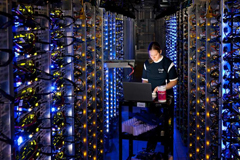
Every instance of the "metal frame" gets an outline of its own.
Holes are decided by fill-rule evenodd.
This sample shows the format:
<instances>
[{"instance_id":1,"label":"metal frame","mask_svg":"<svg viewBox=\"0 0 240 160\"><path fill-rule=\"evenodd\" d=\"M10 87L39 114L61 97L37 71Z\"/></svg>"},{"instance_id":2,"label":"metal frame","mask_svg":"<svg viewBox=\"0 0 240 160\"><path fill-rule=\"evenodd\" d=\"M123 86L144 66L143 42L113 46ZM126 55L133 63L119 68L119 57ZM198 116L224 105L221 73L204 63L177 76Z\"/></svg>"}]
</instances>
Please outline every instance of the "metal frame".
<instances>
[{"instance_id":1,"label":"metal frame","mask_svg":"<svg viewBox=\"0 0 240 160\"><path fill-rule=\"evenodd\" d=\"M188 149L189 159L195 159L195 154L194 154L196 150L195 141L196 141L194 137L195 137L196 131L196 123L194 117L196 114L196 98L195 100L193 94L196 96L196 93L190 93L192 92L192 89L196 91L196 72L195 75L195 79L194 77L194 73L192 69L192 65L194 68L194 55L196 59L196 48L194 42L196 42L196 35L195 35L191 33L191 29L194 29L194 25L195 25L196 28L196 24L191 24L190 25L192 18L194 18L196 10L196 7L193 3L188 9L188 16L189 14L188 21L188 34L189 32L188 39L188 45L189 43L188 50L188 83L188 99L189 101L188 108ZM196 60L195 61L195 66L196 64ZM196 22L196 18L195 16L195 20ZM189 149L192 148L194 149ZM194 10L195 8L195 12ZM193 62L193 66L192 64Z\"/></svg>"},{"instance_id":2,"label":"metal frame","mask_svg":"<svg viewBox=\"0 0 240 160\"><path fill-rule=\"evenodd\" d=\"M13 104L7 99L0 94L0 102L1 100L0 109L0 132L4 135L0 135L0 138L7 140L11 140L10 141L9 143L0 141L0 159L5 160L9 160L13 159L12 154L14 146L10 143L13 143L14 133L14 119L12 115L13 115L14 111ZM8 66L0 67L0 89L12 96L13 96L13 72L12 74L13 67L11 62ZM4 30L0 30L0 48L3 49L7 49L12 48L12 41L10 41L10 37L12 37L12 31L11 26ZM0 0L0 11L6 12L11 14L11 1L5 0ZM2 55L0 55L0 59L9 58L9 56L2 53ZM9 18L5 18L6 22L10 20ZM3 17L2 20L4 19Z\"/></svg>"}]
</instances>

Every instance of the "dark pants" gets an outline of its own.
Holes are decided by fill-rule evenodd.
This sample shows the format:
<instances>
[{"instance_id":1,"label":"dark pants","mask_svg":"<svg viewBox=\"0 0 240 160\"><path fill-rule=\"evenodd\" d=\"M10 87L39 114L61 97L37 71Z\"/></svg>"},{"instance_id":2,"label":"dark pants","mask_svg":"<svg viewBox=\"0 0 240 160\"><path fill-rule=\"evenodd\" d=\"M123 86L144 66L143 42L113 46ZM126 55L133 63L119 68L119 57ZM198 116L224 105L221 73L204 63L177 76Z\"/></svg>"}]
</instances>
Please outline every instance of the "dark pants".
<instances>
[{"instance_id":1,"label":"dark pants","mask_svg":"<svg viewBox=\"0 0 240 160\"><path fill-rule=\"evenodd\" d=\"M160 117L168 115L168 119L164 119L168 121L167 124L165 132L164 130L164 135L166 135L167 141L166 139L168 146L169 146L167 150L169 155L173 155L173 135L174 127L173 129L174 119L174 103L173 99L174 98L170 99L170 104L166 104L168 108L168 110L164 110L168 112L168 114L164 113L161 112L160 107L151 107L147 108L148 113L154 114L158 117ZM154 151L156 147L157 143L156 138L155 136L151 136L148 141L147 144L147 151ZM158 126L159 130L156 131L159 133L160 133L160 126L159 128ZM165 115L162 115L163 114Z\"/></svg>"}]
</instances>

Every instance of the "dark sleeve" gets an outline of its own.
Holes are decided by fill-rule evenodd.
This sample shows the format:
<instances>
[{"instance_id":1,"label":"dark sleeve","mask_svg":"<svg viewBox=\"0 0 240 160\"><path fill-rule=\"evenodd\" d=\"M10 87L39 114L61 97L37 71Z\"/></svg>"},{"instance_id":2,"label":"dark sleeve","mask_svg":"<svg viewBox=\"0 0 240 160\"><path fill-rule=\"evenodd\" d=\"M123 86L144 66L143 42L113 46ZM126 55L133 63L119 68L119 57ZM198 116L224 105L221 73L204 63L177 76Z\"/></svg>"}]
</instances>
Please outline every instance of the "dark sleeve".
<instances>
[{"instance_id":1,"label":"dark sleeve","mask_svg":"<svg viewBox=\"0 0 240 160\"><path fill-rule=\"evenodd\" d=\"M169 81L173 81L178 79L178 77L175 66L173 62L172 61L168 69L169 79Z\"/></svg>"},{"instance_id":2,"label":"dark sleeve","mask_svg":"<svg viewBox=\"0 0 240 160\"><path fill-rule=\"evenodd\" d=\"M148 81L147 73L147 69L146 65L147 66L145 61L143 68L142 76L142 80Z\"/></svg>"}]
</instances>

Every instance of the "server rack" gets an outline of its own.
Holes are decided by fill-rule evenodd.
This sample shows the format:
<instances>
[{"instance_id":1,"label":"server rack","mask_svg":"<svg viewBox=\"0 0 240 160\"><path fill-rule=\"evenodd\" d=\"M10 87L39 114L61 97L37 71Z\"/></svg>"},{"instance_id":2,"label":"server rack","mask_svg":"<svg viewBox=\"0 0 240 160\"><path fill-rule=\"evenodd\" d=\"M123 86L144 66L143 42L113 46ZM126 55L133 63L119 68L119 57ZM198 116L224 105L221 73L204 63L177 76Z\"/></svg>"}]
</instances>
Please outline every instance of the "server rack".
<instances>
[{"instance_id":1,"label":"server rack","mask_svg":"<svg viewBox=\"0 0 240 160\"><path fill-rule=\"evenodd\" d=\"M14 121L10 122L14 124L14 151L12 152L13 158L20 159L26 158L47 159L51 156L48 155L50 149L49 146L51 143L51 130L50 103L50 84L48 75L50 72L49 68L50 64L50 59L49 54L50 50L49 46L50 36L49 32L45 29L49 27L49 21L43 16L48 16L49 12L49 6L40 6L25 4L21 4L13 1L12 6L12 16L13 14L15 23L12 27L13 37L9 37L9 41L13 40L13 50L15 57L13 60L13 70L8 73L13 74L14 82L13 80L14 94ZM32 22L26 23L23 19L29 16L32 16Z\"/></svg>"},{"instance_id":2,"label":"server rack","mask_svg":"<svg viewBox=\"0 0 240 160\"><path fill-rule=\"evenodd\" d=\"M1 31L1 55L7 58L8 50L2 50L10 48L13 42L13 50L15 57L9 65L1 67L1 103L1 122L4 132L1 137L7 143L1 143L0 153L2 159L21 159L25 158L46 159L56 159L60 158L71 159L104 159L104 137L106 133L106 128L110 121L104 118L107 114L104 102L104 89L105 85L104 68L104 56L108 56L112 59L117 59L122 60L124 56L123 47L123 16L111 12L107 12L108 23L111 30L107 30L110 41L106 43L104 28L104 10L88 2L72 0L74 1L62 1L58 3L53 2L48 4L31 2L33 4L5 1L1 1L1 11L10 13L9 9L15 17L13 26L8 26ZM112 89L112 99L109 99L109 104L112 103L109 112L112 119L116 119L118 110L118 100L122 95L122 90L121 85L123 72L122 67L115 67L111 72L115 82L110 82L109 85ZM4 22L8 21L5 14L3 17ZM29 18L27 24L23 19ZM8 2L13 5L7 5ZM13 37L10 36L13 31Z\"/></svg>"},{"instance_id":3,"label":"server rack","mask_svg":"<svg viewBox=\"0 0 240 160\"><path fill-rule=\"evenodd\" d=\"M188 95L190 102L188 107L189 115L188 119L189 123L189 127L188 131L189 135L188 139L189 153L189 159L215 159L220 158L220 143L219 141L221 132L220 127L220 115L219 108L221 105L220 94L221 96L221 86L219 77L220 73L221 63L219 59L220 55L221 55L219 50L220 46L220 27L219 20L220 14L219 9L220 7L218 2L214 1L209 2L203 1L196 1L188 8L189 24L189 53L189 62L188 64L189 68L188 79L189 83L188 85L189 95Z\"/></svg>"},{"instance_id":4,"label":"server rack","mask_svg":"<svg viewBox=\"0 0 240 160\"><path fill-rule=\"evenodd\" d=\"M116 18L116 59L119 60L123 60L125 59L124 48L124 29L123 31L124 25L124 19L123 15L117 15ZM123 83L122 85L123 79L123 72L124 74L123 68L116 68L116 88L117 86L116 95L117 93L116 111L118 116L119 104L119 100L122 99L123 99Z\"/></svg>"},{"instance_id":5,"label":"server rack","mask_svg":"<svg viewBox=\"0 0 240 160\"><path fill-rule=\"evenodd\" d=\"M105 12L104 15L104 38L105 43L104 54L104 82L105 110L105 133L106 136L105 151L108 152L110 151L110 142L113 136L117 134L118 115L119 105L119 100L123 97L122 88L123 74L123 70L124 64L123 67L121 63L124 59L124 53L123 48L124 44L123 15L119 15L115 13Z\"/></svg>"},{"instance_id":6,"label":"server rack","mask_svg":"<svg viewBox=\"0 0 240 160\"><path fill-rule=\"evenodd\" d=\"M177 31L177 24L176 15L172 15L168 17L166 17L166 56L170 58L173 62L176 68L178 67L177 64ZM173 87L174 97L174 108L176 108L177 102L177 96L178 98L177 91L177 86L175 86ZM175 122L170 122L168 123L172 124Z\"/></svg>"},{"instance_id":7,"label":"server rack","mask_svg":"<svg viewBox=\"0 0 240 160\"><path fill-rule=\"evenodd\" d=\"M106 61L111 60L115 60L116 58L116 27L116 18L115 20L116 14L114 13L104 11L104 38L105 42L104 53L104 84L105 82L104 87L105 94L104 92L105 102L105 117L104 121L106 121L105 126L105 131L104 129L106 142L105 145L105 151L108 152L110 148L110 140L113 136L116 129L114 129L114 122L116 122L116 115L117 117L116 108L116 100L117 102L116 95L116 68L110 68L106 66Z\"/></svg>"},{"instance_id":8,"label":"server rack","mask_svg":"<svg viewBox=\"0 0 240 160\"><path fill-rule=\"evenodd\" d=\"M232 1L222 1L221 5L223 6L221 11L222 15L221 19L222 23L221 33L222 43L221 51L222 53L221 61L222 59L222 72L220 73L221 77L222 87L222 107L220 110L222 119L221 124L221 158L229 159L233 158L234 159L240 159L239 152L239 139L238 141L239 133L239 117L238 119L239 111L239 52L239 21L238 17L239 11L237 6L239 5L239 1L234 2Z\"/></svg>"},{"instance_id":9,"label":"server rack","mask_svg":"<svg viewBox=\"0 0 240 160\"><path fill-rule=\"evenodd\" d=\"M178 57L177 61L178 63L178 73L179 77L178 82L178 86L177 99L178 97L177 105L175 111L175 116L177 124L177 127L180 132L182 140L185 145L187 144L188 131L188 9L184 4L181 4L180 9L177 13L178 17L177 18L177 24L178 28L177 33L178 33L177 38L178 47L177 51Z\"/></svg>"},{"instance_id":10,"label":"server rack","mask_svg":"<svg viewBox=\"0 0 240 160\"><path fill-rule=\"evenodd\" d=\"M177 67L177 52L177 24L176 15L172 15L168 17L167 16L166 23L166 56L170 58L173 62L176 67ZM174 104L176 107L177 97L177 89L178 88L174 87Z\"/></svg>"}]
</instances>

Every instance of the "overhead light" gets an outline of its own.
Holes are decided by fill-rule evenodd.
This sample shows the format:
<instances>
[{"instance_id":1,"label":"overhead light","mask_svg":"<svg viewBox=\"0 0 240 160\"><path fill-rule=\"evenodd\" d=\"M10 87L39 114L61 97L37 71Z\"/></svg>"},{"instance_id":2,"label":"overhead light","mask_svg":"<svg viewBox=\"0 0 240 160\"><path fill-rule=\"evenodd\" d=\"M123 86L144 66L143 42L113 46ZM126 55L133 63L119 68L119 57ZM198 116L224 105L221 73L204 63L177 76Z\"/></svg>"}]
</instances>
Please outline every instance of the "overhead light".
<instances>
[{"instance_id":1,"label":"overhead light","mask_svg":"<svg viewBox=\"0 0 240 160\"><path fill-rule=\"evenodd\" d=\"M171 5L165 4L160 4L160 7L169 7Z\"/></svg>"}]
</instances>

